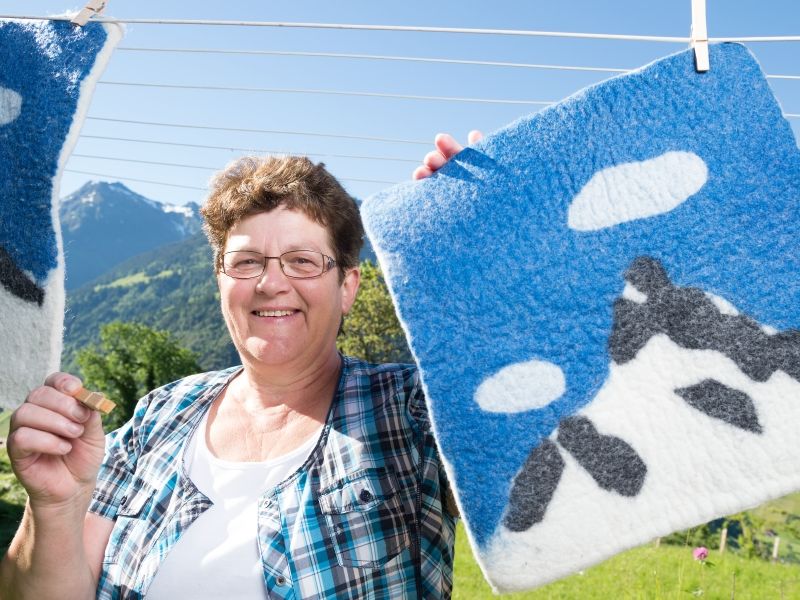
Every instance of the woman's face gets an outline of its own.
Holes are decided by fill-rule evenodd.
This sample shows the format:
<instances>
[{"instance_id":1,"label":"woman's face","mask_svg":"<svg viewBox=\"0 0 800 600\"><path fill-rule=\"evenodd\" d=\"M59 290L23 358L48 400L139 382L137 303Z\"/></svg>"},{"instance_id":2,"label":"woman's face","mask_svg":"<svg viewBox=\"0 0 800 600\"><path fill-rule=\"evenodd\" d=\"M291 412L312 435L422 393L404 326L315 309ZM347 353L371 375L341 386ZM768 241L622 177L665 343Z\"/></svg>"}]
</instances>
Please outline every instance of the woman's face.
<instances>
[{"instance_id":1,"label":"woman's face","mask_svg":"<svg viewBox=\"0 0 800 600\"><path fill-rule=\"evenodd\" d=\"M275 366L289 367L299 374L330 359L330 353L336 353L335 343L342 316L348 312L354 301L360 278L358 269L349 270L340 284L338 268L334 268L314 279L292 279L284 275L277 260L269 260L264 273L258 278L238 280L219 272L217 277L221 296L221 309L232 339L243 361L256 367ZM301 212L279 207L271 211L246 217L229 231L224 252L243 250L257 252L267 256L278 256L290 250L314 250L335 258L327 230Z\"/></svg>"}]
</instances>

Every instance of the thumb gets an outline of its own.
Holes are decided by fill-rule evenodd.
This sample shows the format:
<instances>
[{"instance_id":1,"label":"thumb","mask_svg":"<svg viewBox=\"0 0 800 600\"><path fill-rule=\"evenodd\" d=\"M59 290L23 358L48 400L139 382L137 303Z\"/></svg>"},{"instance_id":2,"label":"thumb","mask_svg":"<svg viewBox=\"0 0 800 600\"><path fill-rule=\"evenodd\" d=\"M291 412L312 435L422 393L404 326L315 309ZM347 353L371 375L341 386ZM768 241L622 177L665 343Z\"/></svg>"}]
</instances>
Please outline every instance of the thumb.
<instances>
[{"instance_id":1,"label":"thumb","mask_svg":"<svg viewBox=\"0 0 800 600\"><path fill-rule=\"evenodd\" d=\"M53 388L67 395L73 396L82 386L82 382L81 379L71 374L62 372L57 372L49 375L45 381L45 385Z\"/></svg>"},{"instance_id":2,"label":"thumb","mask_svg":"<svg viewBox=\"0 0 800 600\"><path fill-rule=\"evenodd\" d=\"M102 440L104 445L105 433L103 426L101 413L98 411L90 410L89 418L83 423L84 427L84 437L89 436L95 440Z\"/></svg>"}]
</instances>

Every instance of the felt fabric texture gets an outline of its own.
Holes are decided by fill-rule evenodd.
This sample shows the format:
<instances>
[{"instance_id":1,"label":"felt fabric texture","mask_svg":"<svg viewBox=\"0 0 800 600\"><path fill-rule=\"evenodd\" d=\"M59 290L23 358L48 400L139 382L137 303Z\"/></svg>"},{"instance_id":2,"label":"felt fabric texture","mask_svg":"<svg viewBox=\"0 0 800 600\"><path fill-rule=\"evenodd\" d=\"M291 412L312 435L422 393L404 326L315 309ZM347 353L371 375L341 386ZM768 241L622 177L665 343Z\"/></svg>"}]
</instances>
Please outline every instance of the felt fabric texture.
<instances>
[{"instance_id":1,"label":"felt fabric texture","mask_svg":"<svg viewBox=\"0 0 800 600\"><path fill-rule=\"evenodd\" d=\"M795 431L800 412L800 156L795 139L754 57L740 44L711 46L711 71L697 74L690 49L584 90L533 116L522 118L459 154L430 179L398 185L366 200L361 211L422 376L440 448L473 549L487 579L498 592L531 588L578 570L652 538L752 506L800 488L800 438Z\"/></svg>"},{"instance_id":2,"label":"felt fabric texture","mask_svg":"<svg viewBox=\"0 0 800 600\"><path fill-rule=\"evenodd\" d=\"M0 407L13 408L22 403L30 390L41 384L48 373L58 370L62 347L64 308L64 263L58 212L59 184L61 172L77 139L95 84L122 34L120 26L90 23L81 28L64 21L0 20L0 356Z\"/></svg>"}]
</instances>

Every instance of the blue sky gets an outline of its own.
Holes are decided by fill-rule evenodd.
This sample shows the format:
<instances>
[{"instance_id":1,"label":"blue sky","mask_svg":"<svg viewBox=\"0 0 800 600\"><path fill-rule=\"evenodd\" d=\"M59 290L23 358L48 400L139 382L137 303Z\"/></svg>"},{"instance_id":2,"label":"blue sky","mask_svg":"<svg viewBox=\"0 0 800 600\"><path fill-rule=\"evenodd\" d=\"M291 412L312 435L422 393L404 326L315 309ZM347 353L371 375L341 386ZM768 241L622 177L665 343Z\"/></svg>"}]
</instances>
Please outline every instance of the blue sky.
<instances>
[{"instance_id":1,"label":"blue sky","mask_svg":"<svg viewBox=\"0 0 800 600\"><path fill-rule=\"evenodd\" d=\"M122 86L108 82L121 82L365 92L503 100L556 101L613 74L510 67L281 55L245 55L135 51L122 48L165 48L340 53L617 68L635 68L686 47L679 43L588 40L433 33L131 24L97 89L82 136L67 169L106 174L102 177L66 172L61 184L64 196L90 179L119 180L146 197L175 204L203 200L205 186L213 171L244 152L236 148L310 154L326 163L354 195L363 198L409 176L437 131L450 131L463 139L472 127L489 132L540 108L536 105L367 97L332 94L184 90ZM690 0L642 2L638 0L533 2L498 0L491 2L340 2L170 2L110 0L107 15L123 19L204 19L483 28L688 37L691 19ZM708 9L708 30L711 37L800 35L800 11L795 0L711 0ZM800 76L800 42L748 43L767 74ZM9 15L46 15L76 8L76 4L48 0L34 1L5 1L0 12ZM800 113L800 80L770 80L773 88L786 113ZM316 133L321 135L221 131L189 127L171 127L98 120L97 117L179 125ZM400 141L370 141L326 136L363 136ZM800 139L800 119L790 119L796 136ZM135 179L161 182L172 186L140 182ZM217 145L226 149L189 147Z\"/></svg>"}]
</instances>

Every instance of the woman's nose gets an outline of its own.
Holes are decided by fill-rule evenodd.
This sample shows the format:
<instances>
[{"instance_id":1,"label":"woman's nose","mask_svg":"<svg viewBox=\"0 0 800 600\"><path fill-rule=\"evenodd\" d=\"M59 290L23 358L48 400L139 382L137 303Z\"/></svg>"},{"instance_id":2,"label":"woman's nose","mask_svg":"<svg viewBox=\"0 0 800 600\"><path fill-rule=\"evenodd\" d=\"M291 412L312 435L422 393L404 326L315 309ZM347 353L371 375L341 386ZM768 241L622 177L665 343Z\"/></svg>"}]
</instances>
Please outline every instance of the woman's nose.
<instances>
[{"instance_id":1,"label":"woman's nose","mask_svg":"<svg viewBox=\"0 0 800 600\"><path fill-rule=\"evenodd\" d=\"M264 270L260 277L258 278L257 287L264 288L277 288L288 287L289 283L289 278L283 272L280 263L279 257L265 257L266 263Z\"/></svg>"}]
</instances>

